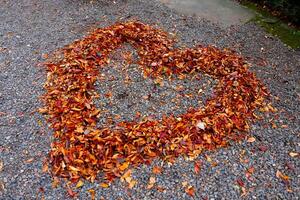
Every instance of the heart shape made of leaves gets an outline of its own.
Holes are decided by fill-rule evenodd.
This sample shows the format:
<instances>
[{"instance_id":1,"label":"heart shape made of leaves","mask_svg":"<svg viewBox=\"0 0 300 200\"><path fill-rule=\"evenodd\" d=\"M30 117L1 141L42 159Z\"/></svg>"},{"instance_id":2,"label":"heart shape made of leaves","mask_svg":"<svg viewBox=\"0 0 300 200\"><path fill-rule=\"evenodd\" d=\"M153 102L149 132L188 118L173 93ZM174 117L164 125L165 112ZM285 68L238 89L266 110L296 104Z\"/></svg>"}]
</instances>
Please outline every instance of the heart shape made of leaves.
<instances>
[{"instance_id":1,"label":"heart shape made of leaves","mask_svg":"<svg viewBox=\"0 0 300 200\"><path fill-rule=\"evenodd\" d=\"M179 155L184 155L192 159L196 157L204 150L208 150L226 146L229 141L242 139L237 132L243 132L249 129L248 122L254 115L255 109L263 104L268 93L260 81L248 69L247 65L242 57L229 50L220 50L214 47L174 48L174 40L168 37L167 33L137 21L121 22L111 26L97 29L83 39L74 42L63 49L64 59L46 64L48 73L45 85L46 93L43 97L46 106L39 111L48 115L48 120L54 131L54 141L52 142L49 160L52 166L51 170L54 175L69 178L73 183L83 177L93 182L99 172L104 172L105 178L109 181L121 176L129 166L136 166L142 163L148 164L154 159L159 157L172 163ZM101 69L109 62L109 54L125 43L129 43L137 50L139 57L138 63L147 75L156 78L165 75L199 72L208 74L219 80L214 90L214 96L210 98L204 108L196 108L178 117L170 116L157 120L146 118L142 121L120 122L115 130L108 127L96 128L97 116L101 115L100 110L93 104L93 100L98 96L94 86Z\"/></svg>"}]
</instances>

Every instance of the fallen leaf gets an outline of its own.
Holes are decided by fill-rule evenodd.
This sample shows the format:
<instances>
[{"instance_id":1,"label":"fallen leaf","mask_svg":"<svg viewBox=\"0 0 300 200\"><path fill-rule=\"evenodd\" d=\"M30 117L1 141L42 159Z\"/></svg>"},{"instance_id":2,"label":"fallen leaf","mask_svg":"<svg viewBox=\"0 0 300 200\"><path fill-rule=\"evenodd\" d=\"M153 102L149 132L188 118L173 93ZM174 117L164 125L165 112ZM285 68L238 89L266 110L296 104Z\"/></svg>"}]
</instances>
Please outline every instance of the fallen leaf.
<instances>
[{"instance_id":1,"label":"fallen leaf","mask_svg":"<svg viewBox=\"0 0 300 200\"><path fill-rule=\"evenodd\" d=\"M130 169L126 171L121 177L121 178L122 183L125 179L126 180L131 177L131 170Z\"/></svg>"},{"instance_id":2,"label":"fallen leaf","mask_svg":"<svg viewBox=\"0 0 300 200\"><path fill-rule=\"evenodd\" d=\"M125 162L118 168L122 171L123 171L128 168L129 164L129 162Z\"/></svg>"},{"instance_id":3,"label":"fallen leaf","mask_svg":"<svg viewBox=\"0 0 300 200\"><path fill-rule=\"evenodd\" d=\"M0 161L0 173L3 169L4 167L4 163L1 159Z\"/></svg>"},{"instance_id":4,"label":"fallen leaf","mask_svg":"<svg viewBox=\"0 0 300 200\"><path fill-rule=\"evenodd\" d=\"M154 166L152 170L153 173L156 174L161 174L162 172L162 168L158 166Z\"/></svg>"},{"instance_id":5,"label":"fallen leaf","mask_svg":"<svg viewBox=\"0 0 300 200\"><path fill-rule=\"evenodd\" d=\"M4 192L5 190L5 186L3 182L1 180L0 183L0 192Z\"/></svg>"},{"instance_id":6,"label":"fallen leaf","mask_svg":"<svg viewBox=\"0 0 300 200\"><path fill-rule=\"evenodd\" d=\"M247 142L252 143L256 141L257 140L253 137L251 137L247 139Z\"/></svg>"},{"instance_id":7,"label":"fallen leaf","mask_svg":"<svg viewBox=\"0 0 300 200\"><path fill-rule=\"evenodd\" d=\"M81 180L79 180L76 185L76 188L79 188L83 186L84 184L85 183Z\"/></svg>"},{"instance_id":8,"label":"fallen leaf","mask_svg":"<svg viewBox=\"0 0 300 200\"><path fill-rule=\"evenodd\" d=\"M297 157L299 154L295 152L291 152L288 154L292 157Z\"/></svg>"},{"instance_id":9,"label":"fallen leaf","mask_svg":"<svg viewBox=\"0 0 300 200\"><path fill-rule=\"evenodd\" d=\"M241 187L241 197L246 196L247 195L247 191L245 187Z\"/></svg>"},{"instance_id":10,"label":"fallen leaf","mask_svg":"<svg viewBox=\"0 0 300 200\"><path fill-rule=\"evenodd\" d=\"M208 162L212 162L212 160L210 156L206 155L205 154L206 159Z\"/></svg>"},{"instance_id":11,"label":"fallen leaf","mask_svg":"<svg viewBox=\"0 0 300 200\"><path fill-rule=\"evenodd\" d=\"M137 181L135 180L131 180L129 184L129 188L131 189L136 185Z\"/></svg>"},{"instance_id":12,"label":"fallen leaf","mask_svg":"<svg viewBox=\"0 0 300 200\"><path fill-rule=\"evenodd\" d=\"M31 158L25 161L26 164L27 162L27 164L32 162L34 159L35 158Z\"/></svg>"},{"instance_id":13,"label":"fallen leaf","mask_svg":"<svg viewBox=\"0 0 300 200\"><path fill-rule=\"evenodd\" d=\"M266 152L268 149L268 147L267 146L262 144L263 145L259 145L258 147L260 151Z\"/></svg>"},{"instance_id":14,"label":"fallen leaf","mask_svg":"<svg viewBox=\"0 0 300 200\"><path fill-rule=\"evenodd\" d=\"M67 192L70 197L73 198L78 194L72 190L73 189L67 188Z\"/></svg>"},{"instance_id":15,"label":"fallen leaf","mask_svg":"<svg viewBox=\"0 0 300 200\"><path fill-rule=\"evenodd\" d=\"M109 184L105 183L100 183L100 186L103 188L108 188L109 186Z\"/></svg>"},{"instance_id":16,"label":"fallen leaf","mask_svg":"<svg viewBox=\"0 0 300 200\"><path fill-rule=\"evenodd\" d=\"M158 185L156 188L159 192L164 192L165 190L165 188L161 186Z\"/></svg>"},{"instance_id":17,"label":"fallen leaf","mask_svg":"<svg viewBox=\"0 0 300 200\"><path fill-rule=\"evenodd\" d=\"M52 188L56 188L59 184L59 179L57 177L53 177L52 186Z\"/></svg>"},{"instance_id":18,"label":"fallen leaf","mask_svg":"<svg viewBox=\"0 0 300 200\"><path fill-rule=\"evenodd\" d=\"M256 169L252 166L253 167L248 168L246 173L246 177L249 179L251 177L255 170Z\"/></svg>"},{"instance_id":19,"label":"fallen leaf","mask_svg":"<svg viewBox=\"0 0 300 200\"><path fill-rule=\"evenodd\" d=\"M196 161L194 164L194 170L196 174L199 174L200 170L201 162L200 161Z\"/></svg>"},{"instance_id":20,"label":"fallen leaf","mask_svg":"<svg viewBox=\"0 0 300 200\"><path fill-rule=\"evenodd\" d=\"M242 179L240 177L239 179L238 177L237 182L240 187L244 187L245 185Z\"/></svg>"},{"instance_id":21,"label":"fallen leaf","mask_svg":"<svg viewBox=\"0 0 300 200\"><path fill-rule=\"evenodd\" d=\"M153 188L154 185L156 181L155 177L150 177L148 185L147 184L147 189L149 189Z\"/></svg>"},{"instance_id":22,"label":"fallen leaf","mask_svg":"<svg viewBox=\"0 0 300 200\"><path fill-rule=\"evenodd\" d=\"M44 172L48 172L49 167L48 166L48 162L46 161L47 162L43 162L42 172L43 171Z\"/></svg>"},{"instance_id":23,"label":"fallen leaf","mask_svg":"<svg viewBox=\"0 0 300 200\"><path fill-rule=\"evenodd\" d=\"M281 179L285 181L287 181L291 178L289 176L285 175L281 172L278 170L276 172L276 177Z\"/></svg>"},{"instance_id":24,"label":"fallen leaf","mask_svg":"<svg viewBox=\"0 0 300 200\"><path fill-rule=\"evenodd\" d=\"M182 181L182 186L185 187L189 184L187 183L189 182L185 181L183 183Z\"/></svg>"},{"instance_id":25,"label":"fallen leaf","mask_svg":"<svg viewBox=\"0 0 300 200\"><path fill-rule=\"evenodd\" d=\"M82 126L80 126L76 128L76 132L81 133L85 132L84 131L84 127Z\"/></svg>"},{"instance_id":26,"label":"fallen leaf","mask_svg":"<svg viewBox=\"0 0 300 200\"><path fill-rule=\"evenodd\" d=\"M185 191L188 195L193 196L195 195L195 190L193 186L188 186L185 190Z\"/></svg>"},{"instance_id":27,"label":"fallen leaf","mask_svg":"<svg viewBox=\"0 0 300 200\"><path fill-rule=\"evenodd\" d=\"M91 196L91 200L95 200L96 199L95 196L95 190L93 189L89 189L88 192L89 192Z\"/></svg>"},{"instance_id":28,"label":"fallen leaf","mask_svg":"<svg viewBox=\"0 0 300 200\"><path fill-rule=\"evenodd\" d=\"M205 130L205 128L206 124L204 122L200 121L198 121L196 126L200 129Z\"/></svg>"}]
</instances>

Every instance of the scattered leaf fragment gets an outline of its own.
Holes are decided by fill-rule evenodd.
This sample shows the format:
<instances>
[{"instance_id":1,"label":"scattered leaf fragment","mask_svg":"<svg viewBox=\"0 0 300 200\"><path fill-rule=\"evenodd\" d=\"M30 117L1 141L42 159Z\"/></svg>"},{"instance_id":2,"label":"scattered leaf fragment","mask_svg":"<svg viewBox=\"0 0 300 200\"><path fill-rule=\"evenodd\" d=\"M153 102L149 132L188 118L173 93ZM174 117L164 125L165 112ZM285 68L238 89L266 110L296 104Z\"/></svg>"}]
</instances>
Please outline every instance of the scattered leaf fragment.
<instances>
[{"instance_id":1,"label":"scattered leaf fragment","mask_svg":"<svg viewBox=\"0 0 300 200\"><path fill-rule=\"evenodd\" d=\"M67 191L68 195L72 198L73 198L78 194L70 188L68 186Z\"/></svg>"},{"instance_id":2,"label":"scattered leaf fragment","mask_svg":"<svg viewBox=\"0 0 300 200\"><path fill-rule=\"evenodd\" d=\"M291 152L288 154L292 157L296 157L300 154L299 153L295 152Z\"/></svg>"},{"instance_id":3,"label":"scattered leaf fragment","mask_svg":"<svg viewBox=\"0 0 300 200\"><path fill-rule=\"evenodd\" d=\"M247 142L252 143L256 141L255 137L251 137L247 139Z\"/></svg>"},{"instance_id":4,"label":"scattered leaf fragment","mask_svg":"<svg viewBox=\"0 0 300 200\"><path fill-rule=\"evenodd\" d=\"M258 149L263 152L266 152L268 150L268 146L267 146L263 144L262 144L258 146Z\"/></svg>"},{"instance_id":5,"label":"scattered leaf fragment","mask_svg":"<svg viewBox=\"0 0 300 200\"><path fill-rule=\"evenodd\" d=\"M182 186L185 187L189 184L187 183L189 182L185 181L183 183L182 181Z\"/></svg>"},{"instance_id":6,"label":"scattered leaf fragment","mask_svg":"<svg viewBox=\"0 0 300 200\"><path fill-rule=\"evenodd\" d=\"M101 184L100 182L100 186L103 188L108 188L109 186L109 184L102 182Z\"/></svg>"},{"instance_id":7,"label":"scattered leaf fragment","mask_svg":"<svg viewBox=\"0 0 300 200\"><path fill-rule=\"evenodd\" d=\"M27 162L27 164L32 162L34 159L35 158L31 158L25 161L26 164Z\"/></svg>"},{"instance_id":8,"label":"scattered leaf fragment","mask_svg":"<svg viewBox=\"0 0 300 200\"><path fill-rule=\"evenodd\" d=\"M285 181L287 181L291 178L289 176L285 175L281 172L278 170L276 172L276 177L281 179Z\"/></svg>"},{"instance_id":9,"label":"scattered leaf fragment","mask_svg":"<svg viewBox=\"0 0 300 200\"><path fill-rule=\"evenodd\" d=\"M91 200L95 200L96 198L96 194L94 189L89 189L88 192L89 192L91 196Z\"/></svg>"},{"instance_id":10,"label":"scattered leaf fragment","mask_svg":"<svg viewBox=\"0 0 300 200\"><path fill-rule=\"evenodd\" d=\"M129 164L129 162L125 162L118 168L122 171L123 171L128 168Z\"/></svg>"},{"instance_id":11,"label":"scattered leaf fragment","mask_svg":"<svg viewBox=\"0 0 300 200\"><path fill-rule=\"evenodd\" d=\"M194 166L194 170L196 174L199 174L201 165L201 162L199 161L195 161Z\"/></svg>"},{"instance_id":12,"label":"scattered leaf fragment","mask_svg":"<svg viewBox=\"0 0 300 200\"><path fill-rule=\"evenodd\" d=\"M205 126L206 124L204 122L200 121L199 120L196 126L200 129L205 130Z\"/></svg>"},{"instance_id":13,"label":"scattered leaf fragment","mask_svg":"<svg viewBox=\"0 0 300 200\"><path fill-rule=\"evenodd\" d=\"M4 192L5 191L5 187L4 183L0 180L0 192Z\"/></svg>"},{"instance_id":14,"label":"scattered leaf fragment","mask_svg":"<svg viewBox=\"0 0 300 200\"><path fill-rule=\"evenodd\" d=\"M129 189L131 189L136 185L137 181L135 180L131 180L129 183L129 187L128 185Z\"/></svg>"},{"instance_id":15,"label":"scattered leaf fragment","mask_svg":"<svg viewBox=\"0 0 300 200\"><path fill-rule=\"evenodd\" d=\"M147 190L148 189L154 188L153 187L156 181L155 177L150 177L149 180L149 182L147 186Z\"/></svg>"},{"instance_id":16,"label":"scattered leaf fragment","mask_svg":"<svg viewBox=\"0 0 300 200\"><path fill-rule=\"evenodd\" d=\"M52 183L52 187L55 188L58 186L60 181L59 180L57 177L54 177Z\"/></svg>"},{"instance_id":17,"label":"scattered leaf fragment","mask_svg":"<svg viewBox=\"0 0 300 200\"><path fill-rule=\"evenodd\" d=\"M154 166L152 170L153 173L156 174L161 174L162 172L162 168L158 166Z\"/></svg>"},{"instance_id":18,"label":"scattered leaf fragment","mask_svg":"<svg viewBox=\"0 0 300 200\"><path fill-rule=\"evenodd\" d=\"M79 188L83 186L84 184L85 183L81 180L79 180L76 185L76 188Z\"/></svg>"},{"instance_id":19,"label":"scattered leaf fragment","mask_svg":"<svg viewBox=\"0 0 300 200\"><path fill-rule=\"evenodd\" d=\"M0 173L3 169L4 167L4 163L1 159L0 161Z\"/></svg>"},{"instance_id":20,"label":"scattered leaf fragment","mask_svg":"<svg viewBox=\"0 0 300 200\"><path fill-rule=\"evenodd\" d=\"M193 196L195 195L195 190L193 186L188 186L185 190L185 191L188 195Z\"/></svg>"}]
</instances>

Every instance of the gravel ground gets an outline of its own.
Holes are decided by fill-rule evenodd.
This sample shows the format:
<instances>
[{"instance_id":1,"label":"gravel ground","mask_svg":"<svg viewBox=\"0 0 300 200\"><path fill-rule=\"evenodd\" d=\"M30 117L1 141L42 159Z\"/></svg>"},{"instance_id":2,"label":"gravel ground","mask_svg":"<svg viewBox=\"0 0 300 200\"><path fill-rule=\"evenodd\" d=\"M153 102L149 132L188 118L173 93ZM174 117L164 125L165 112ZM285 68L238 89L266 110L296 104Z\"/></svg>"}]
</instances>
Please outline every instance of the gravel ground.
<instances>
[{"instance_id":1,"label":"gravel ground","mask_svg":"<svg viewBox=\"0 0 300 200\"><path fill-rule=\"evenodd\" d=\"M65 188L52 188L50 176L41 172L42 163L49 149L51 134L42 116L34 112L40 105L39 96L44 92L42 86L45 80L45 70L37 65L43 61L42 54L51 52L83 36L92 28L111 24L118 20L138 19L176 33L182 45L190 46L196 43L208 44L235 49L247 58L252 65L251 70L255 71L268 87L274 97L274 104L280 112L265 117L262 121L256 122L252 127L251 135L257 139L251 143L245 141L226 148L203 154L197 159L202 163L199 174L194 174L194 164L181 158L173 166L163 165L163 173L156 176L156 185L159 189L146 190L146 186L152 173L152 166L163 164L158 160L150 166L142 166L134 170L133 176L138 180L138 184L131 190L118 180L106 189L99 187L99 182L93 184L87 183L79 190L78 199L90 199L89 189L96 189L96 198L113 199L192 199L184 190L182 183L186 182L195 188L195 199L300 199L300 166L299 157L290 157L289 152L300 152L299 125L299 84L300 52L290 50L277 39L265 33L262 29L251 23L223 29L205 20L181 15L167 8L159 2L146 0L88 1L29 0L11 1L0 0L0 131L1 135L0 146L0 199L33 199L37 198L54 199L68 199ZM203 104L211 93L211 89L215 83L213 79L204 75L198 75L201 84L190 76L186 81L175 78L170 81L164 81L164 87L156 86L152 80L144 79L137 67L132 65L126 67L128 76L124 77L121 62L116 55L115 64L101 72L115 78L98 82L99 93L104 94L112 90L112 96L96 103L109 110L107 116L122 114L122 119L129 120L134 118L136 112L160 118L165 113L179 114L186 111L189 107ZM288 184L276 176L277 170L290 177ZM195 96L199 89L204 89L199 98ZM254 169L253 174L247 178L248 169ZM126 78L133 81L125 85ZM185 87L176 90L181 84ZM104 117L99 123L105 123ZM243 197L242 187L246 191ZM268 122L273 121L273 128Z\"/></svg>"}]
</instances>

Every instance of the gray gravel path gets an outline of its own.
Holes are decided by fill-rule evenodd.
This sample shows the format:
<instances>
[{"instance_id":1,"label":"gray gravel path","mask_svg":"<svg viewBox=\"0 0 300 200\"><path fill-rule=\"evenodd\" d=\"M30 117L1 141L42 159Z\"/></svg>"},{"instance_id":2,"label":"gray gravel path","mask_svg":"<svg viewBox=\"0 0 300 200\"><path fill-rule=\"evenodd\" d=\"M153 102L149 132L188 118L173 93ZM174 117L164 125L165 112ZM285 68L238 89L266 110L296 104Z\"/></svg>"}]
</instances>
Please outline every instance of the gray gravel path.
<instances>
[{"instance_id":1,"label":"gray gravel path","mask_svg":"<svg viewBox=\"0 0 300 200\"><path fill-rule=\"evenodd\" d=\"M252 23L223 29L205 20L180 15L156 1L140 0L93 1L23 0L18 1L0 0L0 180L0 199L67 199L66 189L60 187L52 189L50 176L41 172L42 164L51 142L51 133L41 115L32 112L40 106L39 96L43 93L43 85L45 78L45 71L37 64L43 61L42 54L49 53L83 36L92 28L111 24L118 20L125 20L133 18L162 27L166 30L177 33L181 43L190 46L196 43L216 45L221 48L229 47L243 54L252 65L252 68L268 87L274 96L274 104L280 112L266 117L252 126L251 135L257 139L252 143L245 141L223 149L201 155L198 159L202 163L200 173L194 174L194 164L181 159L172 166L164 165L162 175L156 175L156 185L161 187L160 191L156 189L148 190L146 188L151 173L152 166L141 166L132 173L139 183L130 191L125 185L117 180L107 190L98 186L99 182L93 184L85 183L79 191L78 199L90 199L89 189L96 189L96 198L113 199L191 199L184 190L182 183L186 182L195 188L195 199L300 199L300 166L299 157L290 157L289 152L300 152L299 125L299 84L300 52L290 50L277 39L268 35L260 28ZM176 111L170 98L199 91L201 86L192 80L184 81L178 79L168 82L161 88L153 89L153 80L144 80L134 66L128 66L128 77L134 80L130 86L122 83L123 79L117 64L103 72L115 76L115 80L98 83L100 93L111 90L115 91L111 106L108 99L98 103L109 110L110 114L124 114L122 119L131 120L135 112L160 117L164 113L181 113L209 97L214 81L200 74L202 84L206 84L201 97L180 98ZM286 183L276 176L277 170L289 176L290 180ZM247 170L255 168L250 178L245 177ZM182 92L171 88L177 85L184 85ZM241 185L245 188L246 194L242 197ZM276 124L277 128L270 126L270 119ZM159 160L152 165L162 165ZM164 102L158 107L156 101Z\"/></svg>"}]
</instances>

